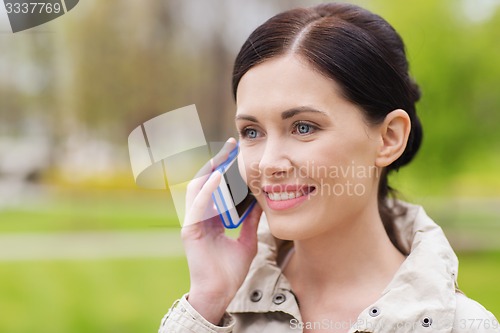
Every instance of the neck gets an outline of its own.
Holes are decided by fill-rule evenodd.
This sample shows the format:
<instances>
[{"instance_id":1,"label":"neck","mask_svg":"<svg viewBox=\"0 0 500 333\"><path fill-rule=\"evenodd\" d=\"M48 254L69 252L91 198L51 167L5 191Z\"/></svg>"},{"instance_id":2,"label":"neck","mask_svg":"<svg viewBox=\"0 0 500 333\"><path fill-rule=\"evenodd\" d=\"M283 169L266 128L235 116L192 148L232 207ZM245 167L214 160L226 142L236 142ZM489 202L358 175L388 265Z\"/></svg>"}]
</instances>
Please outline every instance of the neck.
<instances>
[{"instance_id":1,"label":"neck","mask_svg":"<svg viewBox=\"0 0 500 333\"><path fill-rule=\"evenodd\" d=\"M378 298L392 278L401 264L404 260L404 256L394 247L386 233L378 212L376 201L374 207L367 207L357 216L343 225L333 229L314 238L294 241L295 252L292 257L284 272L295 290L300 294L302 289L310 295L341 294L357 293L361 290Z\"/></svg>"}]
</instances>

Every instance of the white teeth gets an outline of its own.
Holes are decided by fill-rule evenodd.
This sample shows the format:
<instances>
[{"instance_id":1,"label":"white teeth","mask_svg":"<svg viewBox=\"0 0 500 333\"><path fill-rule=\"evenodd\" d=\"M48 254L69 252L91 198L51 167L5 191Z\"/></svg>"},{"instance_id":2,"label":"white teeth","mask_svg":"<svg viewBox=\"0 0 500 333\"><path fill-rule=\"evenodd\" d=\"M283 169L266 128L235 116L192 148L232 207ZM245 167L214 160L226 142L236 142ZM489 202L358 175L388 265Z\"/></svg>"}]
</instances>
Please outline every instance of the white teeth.
<instances>
[{"instance_id":1,"label":"white teeth","mask_svg":"<svg viewBox=\"0 0 500 333\"><path fill-rule=\"evenodd\" d=\"M300 192L282 192L278 193L267 193L268 196L270 200L275 201L280 201L293 199L304 195L304 193Z\"/></svg>"}]
</instances>

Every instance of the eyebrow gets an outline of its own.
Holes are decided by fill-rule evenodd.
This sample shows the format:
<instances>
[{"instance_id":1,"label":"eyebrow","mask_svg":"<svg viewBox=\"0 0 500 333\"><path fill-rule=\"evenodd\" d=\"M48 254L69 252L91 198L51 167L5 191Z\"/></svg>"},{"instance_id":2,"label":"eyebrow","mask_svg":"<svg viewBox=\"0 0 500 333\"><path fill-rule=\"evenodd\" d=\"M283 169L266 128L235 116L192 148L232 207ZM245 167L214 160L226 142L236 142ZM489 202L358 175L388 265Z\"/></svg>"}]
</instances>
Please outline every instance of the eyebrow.
<instances>
[{"instance_id":1,"label":"eyebrow","mask_svg":"<svg viewBox=\"0 0 500 333\"><path fill-rule=\"evenodd\" d=\"M304 113L313 113L320 114L324 116L328 116L326 112L315 109L311 107L305 106L299 106L301 107L297 107L289 109L283 112L282 111L281 118L284 120L291 118L299 114ZM247 120L252 122L259 123L259 122L256 117L248 115L242 114L238 114L235 116L235 120Z\"/></svg>"},{"instance_id":2,"label":"eyebrow","mask_svg":"<svg viewBox=\"0 0 500 333\"><path fill-rule=\"evenodd\" d=\"M248 115L242 114L238 114L235 116L235 120L247 120L253 122L258 123L258 121L256 117Z\"/></svg>"},{"instance_id":3,"label":"eyebrow","mask_svg":"<svg viewBox=\"0 0 500 333\"><path fill-rule=\"evenodd\" d=\"M300 107L294 108L284 111L281 116L283 120L285 120L293 117L299 114L304 113L313 113L320 114L324 116L328 116L326 112L315 109L311 107L306 106L302 106Z\"/></svg>"}]
</instances>

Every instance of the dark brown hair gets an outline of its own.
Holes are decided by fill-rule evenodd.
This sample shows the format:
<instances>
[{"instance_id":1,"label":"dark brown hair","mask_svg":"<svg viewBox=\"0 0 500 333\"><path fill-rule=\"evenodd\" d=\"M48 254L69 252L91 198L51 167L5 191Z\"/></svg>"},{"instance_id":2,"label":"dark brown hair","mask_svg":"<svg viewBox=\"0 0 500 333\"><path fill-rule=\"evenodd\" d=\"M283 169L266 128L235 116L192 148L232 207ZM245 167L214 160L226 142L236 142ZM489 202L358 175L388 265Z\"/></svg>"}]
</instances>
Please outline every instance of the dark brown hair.
<instances>
[{"instance_id":1,"label":"dark brown hair","mask_svg":"<svg viewBox=\"0 0 500 333\"><path fill-rule=\"evenodd\" d=\"M268 59L287 54L296 54L306 60L314 68L324 75L336 81L341 88L341 92L345 98L362 109L368 122L375 124L380 124L388 113L396 109L404 109L411 119L411 131L407 145L402 155L382 172L378 193L379 211L387 232L393 243L399 248L393 230L393 222L396 212L396 207L388 205L387 197L394 192L388 184L387 176L389 172L409 163L418 151L422 138L422 127L416 114L415 103L420 99L420 92L415 82L411 79L403 41L394 28L381 17L355 5L339 3L330 3L308 8L297 8L276 15L257 28L244 43L235 61L232 85L233 94L235 99L238 85L243 75L254 66Z\"/></svg>"}]
</instances>

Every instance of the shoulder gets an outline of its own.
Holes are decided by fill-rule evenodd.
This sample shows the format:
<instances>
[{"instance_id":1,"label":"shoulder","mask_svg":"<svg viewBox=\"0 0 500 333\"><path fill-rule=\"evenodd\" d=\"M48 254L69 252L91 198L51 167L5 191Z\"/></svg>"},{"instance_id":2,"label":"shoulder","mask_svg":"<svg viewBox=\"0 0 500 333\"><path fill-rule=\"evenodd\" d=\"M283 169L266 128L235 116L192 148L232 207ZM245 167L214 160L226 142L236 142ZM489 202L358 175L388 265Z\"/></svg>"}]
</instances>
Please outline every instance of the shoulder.
<instances>
[{"instance_id":1,"label":"shoulder","mask_svg":"<svg viewBox=\"0 0 500 333\"><path fill-rule=\"evenodd\" d=\"M457 292L456 295L456 305L455 318L453 326L453 333L471 332L488 333L500 333L500 325L499 323L492 313L487 310L480 304L464 295L463 293Z\"/></svg>"}]
</instances>

